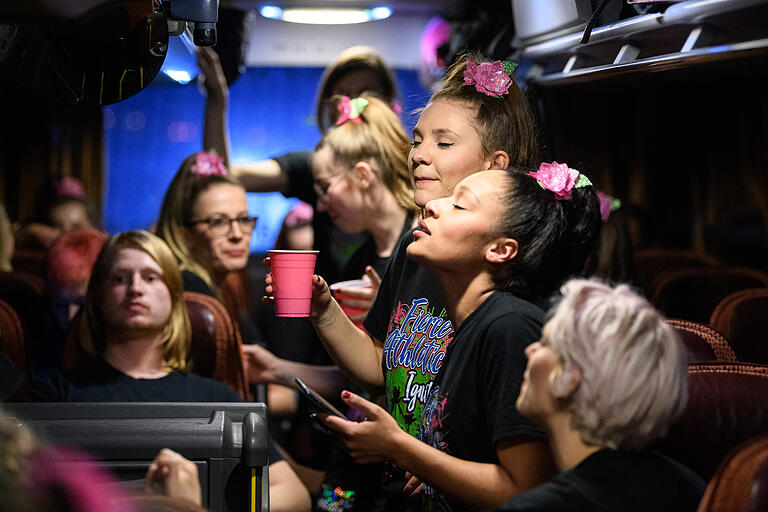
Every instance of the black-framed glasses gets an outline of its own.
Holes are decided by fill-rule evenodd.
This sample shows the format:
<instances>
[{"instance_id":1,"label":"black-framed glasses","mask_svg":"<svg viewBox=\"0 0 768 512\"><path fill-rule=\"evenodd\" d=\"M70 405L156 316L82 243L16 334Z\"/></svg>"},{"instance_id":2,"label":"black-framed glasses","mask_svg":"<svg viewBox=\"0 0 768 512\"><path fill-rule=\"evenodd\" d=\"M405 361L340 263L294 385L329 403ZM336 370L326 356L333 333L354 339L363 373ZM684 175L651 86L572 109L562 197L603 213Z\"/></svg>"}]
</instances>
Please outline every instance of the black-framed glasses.
<instances>
[{"instance_id":1,"label":"black-framed glasses","mask_svg":"<svg viewBox=\"0 0 768 512\"><path fill-rule=\"evenodd\" d=\"M213 235L218 236L224 235L230 232L232 223L236 221L242 231L248 233L252 232L257 223L257 217L253 216L245 216L234 218L230 218L224 215L215 215L207 218L189 222L186 226L191 226L203 223L207 224L208 231Z\"/></svg>"}]
</instances>

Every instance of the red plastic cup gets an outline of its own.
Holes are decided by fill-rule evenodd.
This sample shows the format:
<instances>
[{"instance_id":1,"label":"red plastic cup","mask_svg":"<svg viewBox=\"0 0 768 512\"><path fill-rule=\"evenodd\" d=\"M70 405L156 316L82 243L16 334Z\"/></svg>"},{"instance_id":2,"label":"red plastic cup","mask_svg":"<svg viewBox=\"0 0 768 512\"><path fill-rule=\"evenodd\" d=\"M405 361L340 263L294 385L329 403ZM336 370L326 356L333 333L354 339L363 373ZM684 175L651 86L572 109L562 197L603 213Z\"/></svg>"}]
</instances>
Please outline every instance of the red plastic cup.
<instances>
[{"instance_id":1,"label":"red plastic cup","mask_svg":"<svg viewBox=\"0 0 768 512\"><path fill-rule=\"evenodd\" d=\"M314 250L268 250L272 272L275 313L277 317L308 317L310 312L312 289L312 277L318 252Z\"/></svg>"},{"instance_id":2,"label":"red plastic cup","mask_svg":"<svg viewBox=\"0 0 768 512\"><path fill-rule=\"evenodd\" d=\"M348 288L358 288L371 287L371 282L367 280L353 280L334 283L330 288L335 298L336 298L345 314L349 317L360 314L365 313L366 309L351 307L344 304L344 299L359 299L356 297L340 293L339 289ZM354 321L354 324L363 330L362 321Z\"/></svg>"}]
</instances>

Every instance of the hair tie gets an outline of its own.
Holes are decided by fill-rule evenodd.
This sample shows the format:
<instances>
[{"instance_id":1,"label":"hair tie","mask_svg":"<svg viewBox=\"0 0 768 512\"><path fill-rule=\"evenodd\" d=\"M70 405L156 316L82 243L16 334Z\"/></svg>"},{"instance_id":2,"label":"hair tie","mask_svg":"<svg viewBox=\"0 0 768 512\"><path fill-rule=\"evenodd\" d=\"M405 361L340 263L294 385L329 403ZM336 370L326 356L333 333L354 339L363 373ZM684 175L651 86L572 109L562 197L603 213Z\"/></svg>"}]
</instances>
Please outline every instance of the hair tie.
<instances>
[{"instance_id":1,"label":"hair tie","mask_svg":"<svg viewBox=\"0 0 768 512\"><path fill-rule=\"evenodd\" d=\"M617 210L621 207L621 200L617 198L611 196L597 189L596 193L599 199L600 211L601 218L603 222L607 222L609 218L611 213Z\"/></svg>"},{"instance_id":2,"label":"hair tie","mask_svg":"<svg viewBox=\"0 0 768 512\"><path fill-rule=\"evenodd\" d=\"M190 173L201 176L219 175L226 176L228 172L220 156L213 151L211 152L197 152L195 160L195 164L191 166Z\"/></svg>"},{"instance_id":3,"label":"hair tie","mask_svg":"<svg viewBox=\"0 0 768 512\"><path fill-rule=\"evenodd\" d=\"M473 85L478 92L494 97L500 97L508 93L510 85L513 83L511 76L518 64L511 61L503 61L485 62L478 64L467 58L464 74L464 85Z\"/></svg>"},{"instance_id":4,"label":"hair tie","mask_svg":"<svg viewBox=\"0 0 768 512\"><path fill-rule=\"evenodd\" d=\"M588 177L577 170L569 168L567 164L560 164L555 161L551 163L542 162L537 172L528 172L528 176L535 178L541 187L554 193L557 200L570 200L573 188L580 188L593 185Z\"/></svg>"},{"instance_id":5,"label":"hair tie","mask_svg":"<svg viewBox=\"0 0 768 512\"><path fill-rule=\"evenodd\" d=\"M341 101L338 105L338 109L340 114L338 119L335 124L339 126L348 121L356 123L361 123L362 121L361 114L369 104L368 100L359 97L352 99L346 96L343 96Z\"/></svg>"}]
</instances>

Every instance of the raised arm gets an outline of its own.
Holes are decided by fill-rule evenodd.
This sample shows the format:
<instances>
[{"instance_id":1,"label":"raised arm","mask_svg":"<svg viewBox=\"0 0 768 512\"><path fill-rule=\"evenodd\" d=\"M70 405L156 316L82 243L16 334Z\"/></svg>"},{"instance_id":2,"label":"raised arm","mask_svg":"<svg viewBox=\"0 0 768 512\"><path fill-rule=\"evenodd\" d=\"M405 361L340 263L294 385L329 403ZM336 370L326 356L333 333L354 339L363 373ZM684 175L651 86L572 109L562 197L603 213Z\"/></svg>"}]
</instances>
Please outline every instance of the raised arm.
<instances>
[{"instance_id":1,"label":"raised arm","mask_svg":"<svg viewBox=\"0 0 768 512\"><path fill-rule=\"evenodd\" d=\"M234 164L230 160L230 144L228 128L228 114L229 92L225 76L221 67L218 55L211 47L199 47L197 51L198 64L202 72L206 94L203 143L205 150L215 149L219 153L232 174L238 178L249 192L277 192L286 193L288 188L288 177L277 161L272 159L260 161Z\"/></svg>"},{"instance_id":2,"label":"raised arm","mask_svg":"<svg viewBox=\"0 0 768 512\"><path fill-rule=\"evenodd\" d=\"M288 178L285 172L275 159L235 164L231 165L230 169L233 175L235 175L249 192L279 192L285 194L288 189Z\"/></svg>"},{"instance_id":3,"label":"raised arm","mask_svg":"<svg viewBox=\"0 0 768 512\"><path fill-rule=\"evenodd\" d=\"M228 113L229 93L227 82L219 61L218 55L211 47L198 47L197 52L198 64L202 72L202 77L206 92L203 145L205 150L215 149L221 156L226 166L230 164L229 155Z\"/></svg>"}]
</instances>

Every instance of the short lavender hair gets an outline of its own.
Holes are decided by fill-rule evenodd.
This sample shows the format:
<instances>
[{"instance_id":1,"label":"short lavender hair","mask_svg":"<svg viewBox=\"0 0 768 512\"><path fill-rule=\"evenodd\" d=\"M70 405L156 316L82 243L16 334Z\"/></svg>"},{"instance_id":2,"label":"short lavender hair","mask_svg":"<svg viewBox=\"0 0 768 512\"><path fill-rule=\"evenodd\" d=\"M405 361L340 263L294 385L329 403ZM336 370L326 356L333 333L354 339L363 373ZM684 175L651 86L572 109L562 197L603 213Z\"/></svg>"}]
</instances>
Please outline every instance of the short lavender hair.
<instances>
[{"instance_id":1,"label":"short lavender hair","mask_svg":"<svg viewBox=\"0 0 768 512\"><path fill-rule=\"evenodd\" d=\"M580 384L569 396L573 425L585 443L613 448L640 449L664 435L686 405L688 391L687 354L677 334L648 302L623 284L613 287L594 280L572 279L561 287L562 296L546 326L547 337L563 366L550 376L553 393L561 398L567 395L574 369L581 374Z\"/></svg>"}]
</instances>

